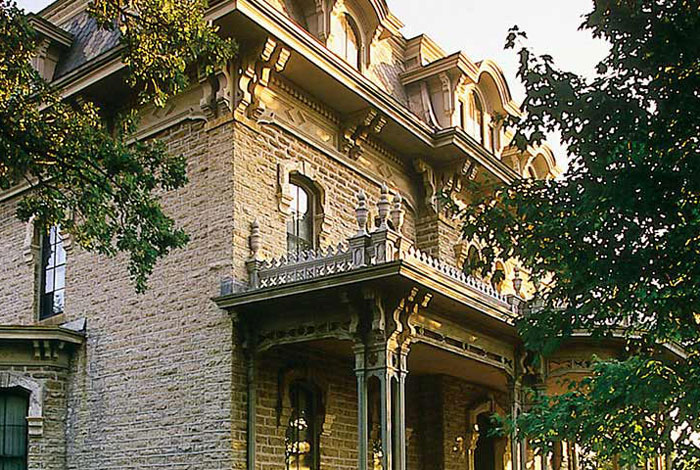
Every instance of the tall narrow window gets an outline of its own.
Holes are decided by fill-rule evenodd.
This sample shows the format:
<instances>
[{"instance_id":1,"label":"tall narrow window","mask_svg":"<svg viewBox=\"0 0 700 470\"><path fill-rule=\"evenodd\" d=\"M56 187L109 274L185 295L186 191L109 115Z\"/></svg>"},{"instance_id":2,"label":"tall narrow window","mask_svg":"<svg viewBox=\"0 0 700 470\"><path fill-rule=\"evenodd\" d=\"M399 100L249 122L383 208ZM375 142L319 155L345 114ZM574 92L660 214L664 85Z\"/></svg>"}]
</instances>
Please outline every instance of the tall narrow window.
<instances>
[{"instance_id":1,"label":"tall narrow window","mask_svg":"<svg viewBox=\"0 0 700 470\"><path fill-rule=\"evenodd\" d=\"M289 253L296 253L314 248L314 209L315 202L312 194L304 188L296 184L290 184L291 194L292 194L291 213L287 223L287 247Z\"/></svg>"},{"instance_id":2,"label":"tall narrow window","mask_svg":"<svg viewBox=\"0 0 700 470\"><path fill-rule=\"evenodd\" d=\"M480 255L478 250L473 244L468 250L467 255L462 267L463 272L468 275L472 275L471 268L476 264L479 259ZM478 278L479 272L474 273Z\"/></svg>"},{"instance_id":3,"label":"tall narrow window","mask_svg":"<svg viewBox=\"0 0 700 470\"><path fill-rule=\"evenodd\" d=\"M360 37L352 19L346 14L341 21L341 31L339 31L339 51L342 58L355 68L360 69Z\"/></svg>"},{"instance_id":4,"label":"tall narrow window","mask_svg":"<svg viewBox=\"0 0 700 470\"><path fill-rule=\"evenodd\" d=\"M458 109L460 124L461 129L467 131L466 116L465 104L462 100L458 100Z\"/></svg>"},{"instance_id":5,"label":"tall narrow window","mask_svg":"<svg viewBox=\"0 0 700 470\"><path fill-rule=\"evenodd\" d=\"M499 147L499 134L498 129L496 125L492 123L489 126L489 138L490 148L492 152L496 153L500 150Z\"/></svg>"},{"instance_id":6,"label":"tall narrow window","mask_svg":"<svg viewBox=\"0 0 700 470\"><path fill-rule=\"evenodd\" d=\"M42 238L42 245L41 256L42 264L40 300L40 318L42 319L63 313L64 309L65 291L65 279L66 257L62 235L58 226L53 226Z\"/></svg>"},{"instance_id":7,"label":"tall narrow window","mask_svg":"<svg viewBox=\"0 0 700 470\"><path fill-rule=\"evenodd\" d=\"M285 437L285 462L287 470L315 470L319 468L320 458L319 446L318 417L319 409L318 396L313 387L305 383L297 382L290 387L291 414Z\"/></svg>"},{"instance_id":8,"label":"tall narrow window","mask_svg":"<svg viewBox=\"0 0 700 470\"><path fill-rule=\"evenodd\" d=\"M484 132L485 132L484 125L484 114L482 102L476 93L472 93L472 117L472 125L471 134L479 143L483 144L485 139Z\"/></svg>"},{"instance_id":9,"label":"tall narrow window","mask_svg":"<svg viewBox=\"0 0 700 470\"><path fill-rule=\"evenodd\" d=\"M12 390L8 390L0 393L0 470L25 470L27 467L27 423L26 419L28 412L28 398L23 394Z\"/></svg>"}]
</instances>

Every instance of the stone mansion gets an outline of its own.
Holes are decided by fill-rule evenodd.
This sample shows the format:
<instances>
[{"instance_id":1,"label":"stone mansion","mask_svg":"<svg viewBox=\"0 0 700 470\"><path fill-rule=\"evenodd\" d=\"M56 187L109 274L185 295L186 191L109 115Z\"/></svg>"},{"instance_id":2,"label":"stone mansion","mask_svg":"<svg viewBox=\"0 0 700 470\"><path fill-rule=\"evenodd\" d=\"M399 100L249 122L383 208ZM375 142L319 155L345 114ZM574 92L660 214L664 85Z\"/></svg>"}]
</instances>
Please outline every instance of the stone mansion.
<instances>
[{"instance_id":1,"label":"stone mansion","mask_svg":"<svg viewBox=\"0 0 700 470\"><path fill-rule=\"evenodd\" d=\"M530 384L556 392L563 378L586 374L591 354L615 354L619 345L595 346L576 340L534 369L518 337L514 323L534 289L510 260L497 263L506 279L498 284L466 275L461 268L468 257L479 256L480 244L460 238L460 224L442 209L438 195L447 190L458 201L469 203L471 182L505 182L520 178L553 178L560 172L548 147L517 151L499 117L521 113L498 66L489 60L475 61L463 53L448 54L425 34L408 39L384 0L213 0L206 16L240 44L240 57L211 76L203 76L164 108L143 108L139 138L161 138L171 152L187 156L189 184L162 196L165 209L192 237L188 245L159 262L145 294L137 295L121 260L109 260L81 249L56 227L45 233L14 217L26 187L0 193L0 419L2 434L0 470L103 470L120 469L217 470L577 470L576 447L562 442L550 456L535 456L524 441L491 434L491 415L517 413L527 405L521 389ZM132 91L126 86L118 35L99 29L86 12L87 0L58 0L30 19L42 42L34 66L69 99L85 98L115 110Z\"/></svg>"}]
</instances>

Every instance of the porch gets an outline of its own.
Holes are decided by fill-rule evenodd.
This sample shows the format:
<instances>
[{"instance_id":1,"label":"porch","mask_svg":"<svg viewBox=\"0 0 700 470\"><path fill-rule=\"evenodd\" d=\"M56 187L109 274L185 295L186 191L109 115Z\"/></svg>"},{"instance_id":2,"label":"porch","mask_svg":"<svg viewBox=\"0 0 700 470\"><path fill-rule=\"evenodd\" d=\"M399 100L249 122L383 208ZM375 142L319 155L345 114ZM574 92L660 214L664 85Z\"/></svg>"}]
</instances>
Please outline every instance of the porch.
<instances>
[{"instance_id":1,"label":"porch","mask_svg":"<svg viewBox=\"0 0 700 470\"><path fill-rule=\"evenodd\" d=\"M377 205L377 219L373 231L366 231L368 208L361 194L355 211L359 229L340 247L294 254L268 262L258 256L261 234L254 223L250 239L249 285L234 292L233 285L224 285L216 303L233 314L243 334L248 367L248 468L327 469L451 469L488 470L525 469L523 446L508 436L494 437L489 432L491 415L517 413L521 402L516 370L518 342L514 326L520 300L517 296L503 296L491 287L421 252L401 235L402 210L399 199L391 203L385 188Z\"/></svg>"}]
</instances>

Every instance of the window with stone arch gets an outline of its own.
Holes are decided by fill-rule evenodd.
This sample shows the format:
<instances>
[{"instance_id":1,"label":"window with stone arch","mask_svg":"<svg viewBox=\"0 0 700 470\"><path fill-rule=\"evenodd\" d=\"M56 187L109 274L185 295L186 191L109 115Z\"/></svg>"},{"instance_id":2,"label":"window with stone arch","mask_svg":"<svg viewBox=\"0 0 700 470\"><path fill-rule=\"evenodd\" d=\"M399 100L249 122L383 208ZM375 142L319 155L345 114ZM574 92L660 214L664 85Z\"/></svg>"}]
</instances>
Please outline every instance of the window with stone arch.
<instances>
[{"instance_id":1,"label":"window with stone arch","mask_svg":"<svg viewBox=\"0 0 700 470\"><path fill-rule=\"evenodd\" d=\"M352 66L360 71L361 67L361 53L362 49L361 36L356 22L349 14L345 13L340 17L340 29L337 33L338 37L336 41L338 52L341 57Z\"/></svg>"},{"instance_id":2,"label":"window with stone arch","mask_svg":"<svg viewBox=\"0 0 700 470\"><path fill-rule=\"evenodd\" d=\"M320 392L315 385L307 381L301 380L292 383L289 387L289 396L291 412L285 435L285 470L318 470L320 466L320 442L322 410Z\"/></svg>"},{"instance_id":3,"label":"window with stone arch","mask_svg":"<svg viewBox=\"0 0 700 470\"><path fill-rule=\"evenodd\" d=\"M289 211L287 222L287 252L296 254L309 250L315 249L317 245L320 221L322 217L322 196L317 186L308 178L299 174L289 174L289 194L290 198Z\"/></svg>"},{"instance_id":4,"label":"window with stone arch","mask_svg":"<svg viewBox=\"0 0 700 470\"><path fill-rule=\"evenodd\" d=\"M468 250L466 257L463 263L462 268L463 272L468 275L472 275L476 274L478 277L478 273L471 274L470 268L479 260L480 256L479 249L475 245L471 245Z\"/></svg>"},{"instance_id":5,"label":"window with stone arch","mask_svg":"<svg viewBox=\"0 0 700 470\"><path fill-rule=\"evenodd\" d=\"M25 470L27 466L28 430L27 418L29 410L29 398L27 393L18 387L0 390L0 470Z\"/></svg>"}]
</instances>

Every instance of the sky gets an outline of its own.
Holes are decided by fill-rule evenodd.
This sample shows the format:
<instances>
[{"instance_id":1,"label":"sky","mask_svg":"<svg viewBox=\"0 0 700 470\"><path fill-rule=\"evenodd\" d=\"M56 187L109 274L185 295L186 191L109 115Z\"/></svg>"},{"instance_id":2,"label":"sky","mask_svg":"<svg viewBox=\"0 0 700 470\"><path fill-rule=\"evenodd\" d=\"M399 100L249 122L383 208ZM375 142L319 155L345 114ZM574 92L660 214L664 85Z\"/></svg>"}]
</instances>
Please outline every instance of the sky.
<instances>
[{"instance_id":1,"label":"sky","mask_svg":"<svg viewBox=\"0 0 700 470\"><path fill-rule=\"evenodd\" d=\"M508 29L515 24L527 32L530 44L537 54L549 53L561 68L586 76L592 76L595 66L607 53L607 45L602 41L593 39L588 31L578 31L584 15L592 8L592 0L387 0L391 11L406 25L403 32L407 39L423 32L435 40L448 54L460 50L466 53L472 60L492 59L503 69L515 100L519 103L523 97L523 88L516 78L517 58L514 51L503 49ZM18 0L18 5L28 11L37 11L49 4L50 0ZM549 140L560 164L565 165L565 151L554 135Z\"/></svg>"}]
</instances>

